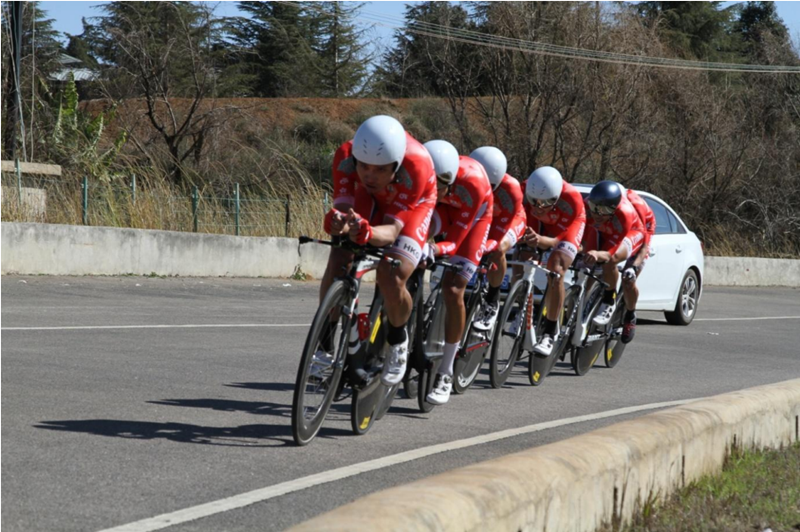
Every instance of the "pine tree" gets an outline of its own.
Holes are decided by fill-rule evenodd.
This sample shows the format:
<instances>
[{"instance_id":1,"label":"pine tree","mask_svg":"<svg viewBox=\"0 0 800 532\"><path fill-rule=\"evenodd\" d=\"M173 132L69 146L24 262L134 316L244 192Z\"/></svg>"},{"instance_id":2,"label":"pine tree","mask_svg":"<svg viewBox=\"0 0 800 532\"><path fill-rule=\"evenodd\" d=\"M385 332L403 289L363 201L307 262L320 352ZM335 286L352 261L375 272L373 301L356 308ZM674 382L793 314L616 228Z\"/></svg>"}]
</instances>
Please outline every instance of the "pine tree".
<instances>
[{"instance_id":1,"label":"pine tree","mask_svg":"<svg viewBox=\"0 0 800 532\"><path fill-rule=\"evenodd\" d=\"M647 1L636 4L635 8L650 24L659 23L662 37L678 55L686 58L710 61L731 60L730 54L735 47L729 38L729 33L733 20L734 6L722 9L720 1L701 2L681 1Z\"/></svg>"},{"instance_id":2,"label":"pine tree","mask_svg":"<svg viewBox=\"0 0 800 532\"><path fill-rule=\"evenodd\" d=\"M22 119L30 121L32 106L37 106L38 98L37 94L42 85L47 86L50 75L60 68L58 61L61 50L58 33L52 26L54 19L47 19L47 12L40 7L40 1L22 3L22 15L21 54L19 88L22 96ZM11 130L13 120L7 119L16 107L15 98L11 98L14 75L10 27L12 2L2 2L2 19L3 23L2 42L2 92L4 96L3 123L2 137L4 158L11 153L14 134ZM30 124L26 121L26 127L30 128Z\"/></svg>"},{"instance_id":3,"label":"pine tree","mask_svg":"<svg viewBox=\"0 0 800 532\"><path fill-rule=\"evenodd\" d=\"M362 89L368 73L367 66L371 58L366 52L366 44L362 41L367 30L356 30L353 20L361 6L346 7L340 2L314 3L315 16L322 39L317 50L320 87L320 94L327 97L337 97L350 96Z\"/></svg>"},{"instance_id":4,"label":"pine tree","mask_svg":"<svg viewBox=\"0 0 800 532\"><path fill-rule=\"evenodd\" d=\"M270 97L310 96L319 94L319 74L315 50L320 48L318 35L315 31L316 19L305 2L238 2L239 10L249 14L250 18L240 17L233 27L232 38L239 49L240 66L242 73L250 77L252 95Z\"/></svg>"},{"instance_id":5,"label":"pine tree","mask_svg":"<svg viewBox=\"0 0 800 532\"><path fill-rule=\"evenodd\" d=\"M449 40L417 33L413 30L421 23L429 23L436 24L444 34L449 29L475 29L475 25L469 18L467 11L458 4L432 1L406 6L406 28L395 31L395 47L384 55L383 63L379 70L382 91L390 95L400 97L443 96L448 94L448 86L466 81L459 79L460 73L471 70L467 65L476 59L474 47Z\"/></svg>"}]
</instances>

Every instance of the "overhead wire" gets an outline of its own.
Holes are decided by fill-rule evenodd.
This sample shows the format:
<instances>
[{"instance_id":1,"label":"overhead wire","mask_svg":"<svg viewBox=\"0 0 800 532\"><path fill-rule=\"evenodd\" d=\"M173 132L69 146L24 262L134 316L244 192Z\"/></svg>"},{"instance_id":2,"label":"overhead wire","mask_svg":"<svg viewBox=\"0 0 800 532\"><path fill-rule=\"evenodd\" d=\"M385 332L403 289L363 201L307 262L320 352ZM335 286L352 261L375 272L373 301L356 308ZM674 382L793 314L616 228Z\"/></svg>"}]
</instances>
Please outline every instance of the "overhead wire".
<instances>
[{"instance_id":1,"label":"overhead wire","mask_svg":"<svg viewBox=\"0 0 800 532\"><path fill-rule=\"evenodd\" d=\"M396 29L402 29L416 34L458 42L515 51L568 58L619 64L665 68L730 72L779 73L800 73L800 66L772 65L760 65L729 63L694 61L681 59L634 55L564 46L490 34L461 28L455 28L424 21L407 21L402 17L363 10L358 18L370 23Z\"/></svg>"}]
</instances>

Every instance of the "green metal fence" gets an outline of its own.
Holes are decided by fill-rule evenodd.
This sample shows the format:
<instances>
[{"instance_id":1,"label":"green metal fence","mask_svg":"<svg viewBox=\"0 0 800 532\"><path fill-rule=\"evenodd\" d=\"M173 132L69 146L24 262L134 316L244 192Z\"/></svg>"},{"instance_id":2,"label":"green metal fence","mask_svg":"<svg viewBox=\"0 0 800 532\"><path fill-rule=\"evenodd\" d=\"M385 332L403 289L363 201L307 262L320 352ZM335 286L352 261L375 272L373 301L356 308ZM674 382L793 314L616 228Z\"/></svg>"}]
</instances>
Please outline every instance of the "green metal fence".
<instances>
[{"instance_id":1,"label":"green metal fence","mask_svg":"<svg viewBox=\"0 0 800 532\"><path fill-rule=\"evenodd\" d=\"M188 193L180 194L163 186L156 189L145 186L133 175L124 183L105 183L63 178L48 178L2 173L2 221L55 223L185 231L251 236L297 236L301 234L320 235L323 217L328 207L328 195L317 190L304 190L278 197L265 195L263 191L247 189L236 183L229 189L212 191L193 187Z\"/></svg>"}]
</instances>

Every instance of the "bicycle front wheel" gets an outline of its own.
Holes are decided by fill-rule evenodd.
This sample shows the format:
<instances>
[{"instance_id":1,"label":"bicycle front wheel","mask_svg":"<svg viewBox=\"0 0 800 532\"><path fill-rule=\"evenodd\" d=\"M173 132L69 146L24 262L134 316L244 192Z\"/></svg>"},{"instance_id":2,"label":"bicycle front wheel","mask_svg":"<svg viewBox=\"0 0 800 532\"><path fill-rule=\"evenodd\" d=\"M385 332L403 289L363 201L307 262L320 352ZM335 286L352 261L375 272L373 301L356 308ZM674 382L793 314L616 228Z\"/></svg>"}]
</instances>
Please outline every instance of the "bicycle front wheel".
<instances>
[{"instance_id":1,"label":"bicycle front wheel","mask_svg":"<svg viewBox=\"0 0 800 532\"><path fill-rule=\"evenodd\" d=\"M453 386L453 393L462 394L474 383L478 376L490 343L487 333L481 333L475 329L473 321L482 300L477 290L470 299L465 322L465 329L458 355L454 363Z\"/></svg>"},{"instance_id":2,"label":"bicycle front wheel","mask_svg":"<svg viewBox=\"0 0 800 532\"><path fill-rule=\"evenodd\" d=\"M509 292L497 321L490 356L490 383L493 388L500 388L507 380L513 368L519 354L522 344L525 319L526 303L528 292L528 286L525 281L521 280L516 282Z\"/></svg>"},{"instance_id":3,"label":"bicycle front wheel","mask_svg":"<svg viewBox=\"0 0 800 532\"><path fill-rule=\"evenodd\" d=\"M297 445L306 445L318 434L336 393L342 374L347 345L347 330L350 320L344 316L336 316L347 300L347 287L344 281L336 280L331 286L324 298L314 318L304 346L295 384L292 408L292 434ZM330 335L330 345L334 347L333 361L315 360L315 353L322 350L323 337L326 333Z\"/></svg>"}]
</instances>

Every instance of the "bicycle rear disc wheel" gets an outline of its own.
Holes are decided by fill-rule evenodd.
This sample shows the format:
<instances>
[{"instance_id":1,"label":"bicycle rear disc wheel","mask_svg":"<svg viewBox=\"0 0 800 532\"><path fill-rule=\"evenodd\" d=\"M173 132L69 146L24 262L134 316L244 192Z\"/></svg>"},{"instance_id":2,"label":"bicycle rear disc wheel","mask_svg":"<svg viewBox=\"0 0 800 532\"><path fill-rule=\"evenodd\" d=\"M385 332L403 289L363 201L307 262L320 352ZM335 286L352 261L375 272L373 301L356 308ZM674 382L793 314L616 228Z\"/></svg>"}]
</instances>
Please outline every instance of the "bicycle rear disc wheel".
<instances>
[{"instance_id":1,"label":"bicycle rear disc wheel","mask_svg":"<svg viewBox=\"0 0 800 532\"><path fill-rule=\"evenodd\" d=\"M349 321L340 316L331 326L330 337L335 350L333 363L326 367L315 367L314 355L320 348L326 322L330 322L332 314L340 310L347 297L347 287L343 281L337 279L331 286L325 296L314 318L306 340L296 378L292 407L292 432L295 443L302 446L308 444L318 434L336 393L342 375L347 343L347 335L343 330L342 324Z\"/></svg>"},{"instance_id":2,"label":"bicycle rear disc wheel","mask_svg":"<svg viewBox=\"0 0 800 532\"><path fill-rule=\"evenodd\" d=\"M361 389L357 390L353 393L351 407L351 428L356 435L362 435L368 432L378 417L379 410L381 405L387 398L387 394L396 390L396 386L388 387L382 384L380 380L380 374L376 374L373 378L373 380Z\"/></svg>"},{"instance_id":3,"label":"bicycle rear disc wheel","mask_svg":"<svg viewBox=\"0 0 800 532\"><path fill-rule=\"evenodd\" d=\"M509 292L497 321L495 328L490 357L490 383L493 388L500 388L507 380L511 373L520 351L523 338L523 324L526 317L526 310L527 284L523 281L517 281Z\"/></svg>"},{"instance_id":4,"label":"bicycle rear disc wheel","mask_svg":"<svg viewBox=\"0 0 800 532\"><path fill-rule=\"evenodd\" d=\"M417 398L420 411L427 414L437 406L427 401L427 395L433 390L436 374L438 370L438 364L434 361L426 361L425 366L419 375L419 382Z\"/></svg>"}]
</instances>

